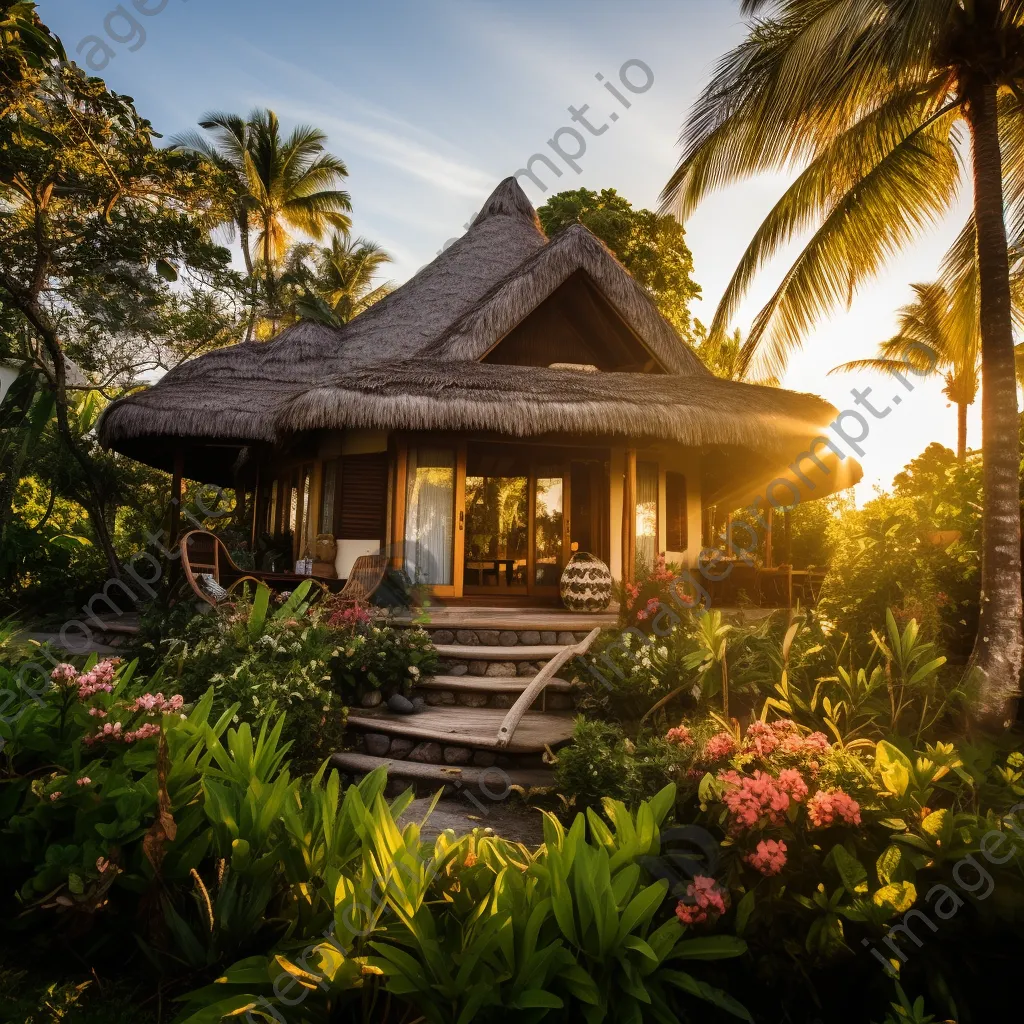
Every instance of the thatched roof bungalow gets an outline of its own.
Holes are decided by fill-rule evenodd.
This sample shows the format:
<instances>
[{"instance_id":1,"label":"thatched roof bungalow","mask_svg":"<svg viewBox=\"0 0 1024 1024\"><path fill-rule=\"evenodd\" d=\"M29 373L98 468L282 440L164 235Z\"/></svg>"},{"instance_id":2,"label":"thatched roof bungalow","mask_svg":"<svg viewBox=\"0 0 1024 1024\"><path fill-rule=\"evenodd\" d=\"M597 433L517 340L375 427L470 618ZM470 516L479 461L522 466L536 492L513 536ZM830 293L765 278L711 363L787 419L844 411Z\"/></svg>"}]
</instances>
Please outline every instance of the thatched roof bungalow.
<instances>
[{"instance_id":1,"label":"thatched roof bungalow","mask_svg":"<svg viewBox=\"0 0 1024 1024\"><path fill-rule=\"evenodd\" d=\"M245 343L188 361L150 388L112 404L100 423L103 444L155 466L193 478L253 492L253 534L291 535L292 555L300 557L319 533L336 537L341 576L357 555L393 544L411 575L445 597L552 599L569 552L577 546L605 558L617 578L632 576L635 565L659 552L693 565L708 533L709 508L725 511L760 502L765 508L823 496L855 482L860 470L851 459L839 460L819 438L837 411L817 396L717 379L658 312L647 293L587 229L577 224L549 240L515 178L500 183L466 233L414 277L340 330L303 321L266 343Z\"/></svg>"}]
</instances>

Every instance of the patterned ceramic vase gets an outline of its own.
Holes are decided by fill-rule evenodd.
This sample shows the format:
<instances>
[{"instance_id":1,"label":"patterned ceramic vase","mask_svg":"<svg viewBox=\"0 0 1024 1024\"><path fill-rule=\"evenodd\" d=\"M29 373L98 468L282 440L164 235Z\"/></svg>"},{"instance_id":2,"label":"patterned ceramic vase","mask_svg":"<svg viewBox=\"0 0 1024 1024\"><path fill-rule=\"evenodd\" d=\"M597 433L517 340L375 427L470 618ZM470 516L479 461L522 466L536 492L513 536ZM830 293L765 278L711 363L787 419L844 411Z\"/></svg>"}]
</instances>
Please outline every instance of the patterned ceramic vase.
<instances>
[{"instance_id":1,"label":"patterned ceramic vase","mask_svg":"<svg viewBox=\"0 0 1024 1024\"><path fill-rule=\"evenodd\" d=\"M577 552L572 557L563 572L560 582L560 594L563 604L569 611L581 613L594 613L603 611L608 608L612 598L612 578L608 566L593 554L586 552Z\"/></svg>"}]
</instances>

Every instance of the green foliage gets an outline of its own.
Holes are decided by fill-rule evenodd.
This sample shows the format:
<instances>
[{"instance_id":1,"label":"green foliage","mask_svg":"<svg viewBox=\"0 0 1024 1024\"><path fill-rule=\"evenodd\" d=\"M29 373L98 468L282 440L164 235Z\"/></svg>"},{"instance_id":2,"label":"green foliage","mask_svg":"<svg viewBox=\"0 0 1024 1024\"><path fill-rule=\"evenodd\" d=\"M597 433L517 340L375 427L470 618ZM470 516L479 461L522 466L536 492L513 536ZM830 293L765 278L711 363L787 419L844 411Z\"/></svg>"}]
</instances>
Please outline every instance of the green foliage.
<instances>
[{"instance_id":1,"label":"green foliage","mask_svg":"<svg viewBox=\"0 0 1024 1024\"><path fill-rule=\"evenodd\" d=\"M656 736L647 735L635 741L629 739L619 726L579 716L575 724L572 744L558 751L555 769L556 790L567 807L582 810L600 807L606 797L622 800L634 807L651 793L659 791L669 784L686 787L686 776L693 763L692 750Z\"/></svg>"},{"instance_id":2,"label":"green foliage","mask_svg":"<svg viewBox=\"0 0 1024 1024\"><path fill-rule=\"evenodd\" d=\"M959 659L967 657L977 626L980 548L981 464L973 459L961 465L949 450L933 443L896 477L894 493L879 495L860 510L848 510L832 523L827 536L832 556L819 607L849 634L856 648L863 654L871 629L882 620L886 608L891 608L900 622L916 617L926 637L942 640L948 651Z\"/></svg>"},{"instance_id":3,"label":"green foliage","mask_svg":"<svg viewBox=\"0 0 1024 1024\"><path fill-rule=\"evenodd\" d=\"M218 712L232 705L237 721L257 722L287 712L287 739L293 743L296 756L307 764L337 749L344 717L342 704L332 689L332 663L339 650L332 632L322 625L316 609L310 610L307 598L312 584L305 580L279 607L272 607L277 598L262 584L250 595L244 591L237 600L191 619L179 636L163 640L170 670L186 700L196 700L212 685Z\"/></svg>"},{"instance_id":4,"label":"green foliage","mask_svg":"<svg viewBox=\"0 0 1024 1024\"><path fill-rule=\"evenodd\" d=\"M396 692L404 692L422 678L438 673L440 662L427 630L398 628L370 620L353 628L343 628L337 642L337 649L331 663L332 685L346 699L355 699L370 690L382 690L387 697Z\"/></svg>"},{"instance_id":5,"label":"green foliage","mask_svg":"<svg viewBox=\"0 0 1024 1024\"><path fill-rule=\"evenodd\" d=\"M213 1024L221 1014L250 1011L256 1019L271 1020L278 1009L303 1024L342 1010L349 1019L397 1020L408 1006L430 1024L466 1024L483 1016L506 1022L552 1019L671 1021L696 998L749 1021L740 1004L693 973L667 966L671 960L736 958L745 951L741 940L723 940L712 949L688 938L678 919L663 912L668 884L650 880L641 864L659 851L659 829L675 799L670 786L630 814L621 803L606 801L607 823L594 813L578 816L568 831L550 814L545 819L545 845L535 852L478 831L459 840L450 831L424 841L419 822L400 827L380 796L368 802L350 790L357 844L352 856L329 876L317 894L332 910L328 929L320 935L297 938L271 959L253 957L230 968L216 984L193 994L181 1024Z\"/></svg>"},{"instance_id":6,"label":"green foliage","mask_svg":"<svg viewBox=\"0 0 1024 1024\"><path fill-rule=\"evenodd\" d=\"M637 281L649 291L660 311L688 343L693 344L703 335L703 327L690 316L689 304L700 295L700 287L692 280L693 262L681 223L673 217L648 210L634 210L631 203L612 189L603 189L599 194L587 188L555 194L537 212L544 230L550 236L574 223L581 223L605 243Z\"/></svg>"}]
</instances>

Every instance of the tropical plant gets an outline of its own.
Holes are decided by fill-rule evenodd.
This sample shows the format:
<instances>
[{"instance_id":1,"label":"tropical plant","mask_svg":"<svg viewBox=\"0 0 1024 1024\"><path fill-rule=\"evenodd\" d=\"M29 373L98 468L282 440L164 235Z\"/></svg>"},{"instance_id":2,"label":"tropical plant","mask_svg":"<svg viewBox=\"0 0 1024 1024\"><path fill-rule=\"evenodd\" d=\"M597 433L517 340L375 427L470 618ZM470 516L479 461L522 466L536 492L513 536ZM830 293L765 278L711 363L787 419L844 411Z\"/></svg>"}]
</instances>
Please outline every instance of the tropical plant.
<instances>
[{"instance_id":1,"label":"tropical plant","mask_svg":"<svg viewBox=\"0 0 1024 1024\"><path fill-rule=\"evenodd\" d=\"M296 313L302 317L328 323L332 326L341 326L385 296L392 288L387 282L374 286L374 279L384 264L391 262L391 257L377 244L362 238L351 238L347 233L335 232L326 247L311 243L300 243L292 246L288 253L284 282L302 290L293 303Z\"/></svg>"},{"instance_id":2,"label":"tropical plant","mask_svg":"<svg viewBox=\"0 0 1024 1024\"><path fill-rule=\"evenodd\" d=\"M161 645L177 686L188 701L198 699L212 684L217 712L231 706L236 719L257 723L287 712L286 739L292 742L297 760L307 763L324 755L339 741L345 710L331 686L332 660L338 653L335 639L309 606L310 581L303 581L279 607L273 608L274 594L261 583L250 597L245 591L232 603L192 619L177 637L166 638Z\"/></svg>"},{"instance_id":3,"label":"tropical plant","mask_svg":"<svg viewBox=\"0 0 1024 1024\"><path fill-rule=\"evenodd\" d=\"M348 172L343 161L325 152L326 135L316 127L298 125L286 139L282 137L278 117L272 110L254 109L247 118L220 111L204 114L199 126L212 134L212 140L195 131L183 133L173 139L173 148L198 155L220 171L230 183L230 192L211 213L212 220L237 231L253 290L248 338L252 335L256 316L255 291L257 277L262 276L272 324L281 317L278 270L284 257L289 231L297 231L318 239L330 228L346 232L350 229L350 194L337 188Z\"/></svg>"},{"instance_id":4,"label":"tropical plant","mask_svg":"<svg viewBox=\"0 0 1024 1024\"><path fill-rule=\"evenodd\" d=\"M847 362L833 369L830 373L870 370L896 375L904 375L911 369L920 376L944 372L944 394L957 407L957 457L963 463L967 452L967 410L977 396L980 366L980 337L974 283L972 279L970 295L954 296L940 283L912 285L916 298L899 311L899 333L879 345L879 356Z\"/></svg>"},{"instance_id":5,"label":"tropical plant","mask_svg":"<svg viewBox=\"0 0 1024 1024\"><path fill-rule=\"evenodd\" d=\"M213 244L201 227L202 213L214 193L215 179L189 157L154 148L152 125L141 116L129 98L110 92L99 78L87 78L73 63L45 60L29 66L28 78L15 88L0 131L5 171L0 177L0 304L3 308L3 350L17 349L17 356L29 364L53 399L56 432L69 459L77 463L95 540L113 577L120 572L96 467L88 444L74 434L68 410L72 402L66 355L75 345L89 354L98 347L96 338L127 337L152 340L167 324L154 325L151 311L171 304L170 283L185 267L219 286L230 279L228 251Z\"/></svg>"},{"instance_id":6,"label":"tropical plant","mask_svg":"<svg viewBox=\"0 0 1024 1024\"><path fill-rule=\"evenodd\" d=\"M1024 216L1024 109L1019 98L1022 78L1018 40L1024 20L1021 4L999 0L918 0L880 5L874 0L743 0L742 12L755 17L746 40L723 58L684 130L685 154L662 195L683 220L710 191L756 173L805 166L755 234L720 303L709 333L724 332L756 272L797 233L814 230L751 330L745 349L771 372L778 372L817 318L843 301L894 254L951 208L959 193L962 171L969 166L974 186L974 213L961 235L961 253L976 254L981 345L985 499L982 587L986 597L970 666L980 679L974 719L996 729L1010 722L1022 661L1017 409L1010 276L1004 206L1015 236ZM958 161L961 122L970 134L969 161Z\"/></svg>"},{"instance_id":7,"label":"tropical plant","mask_svg":"<svg viewBox=\"0 0 1024 1024\"><path fill-rule=\"evenodd\" d=\"M741 330L737 327L732 334L722 332L712 335L706 335L697 347L697 352L706 366L717 376L727 380L742 381L776 387L781 386L778 377L772 375L756 378L752 376L752 369L744 354L744 343Z\"/></svg>"},{"instance_id":8,"label":"tropical plant","mask_svg":"<svg viewBox=\"0 0 1024 1024\"><path fill-rule=\"evenodd\" d=\"M673 963L728 959L742 955L746 946L734 937L691 938L678 918L663 913L670 884L646 876L644 865L660 853L660 828L675 801L675 788L669 785L631 813L620 802L605 801L606 821L592 811L566 830L552 814L544 818L545 844L536 852L479 831L459 839L445 831L431 842L423 838L421 821L398 827L394 817L408 802L389 809L379 795L367 802L350 790L346 796L355 824L350 854L328 873L321 891L332 912L323 933L311 942L298 938L272 958L253 957L230 968L217 984L190 995L186 1024L213 1024L226 1014L248 1012L256 1019L272 1020L287 997L296 1022L331 1019L397 1021L409 1006L430 1024L468 1024L484 1014L500 1022L540 1021L557 1009L582 1020L671 1021L690 999L702 1000L746 1021L751 1018L737 1000ZM288 996L289 980L299 982L299 997Z\"/></svg>"}]
</instances>

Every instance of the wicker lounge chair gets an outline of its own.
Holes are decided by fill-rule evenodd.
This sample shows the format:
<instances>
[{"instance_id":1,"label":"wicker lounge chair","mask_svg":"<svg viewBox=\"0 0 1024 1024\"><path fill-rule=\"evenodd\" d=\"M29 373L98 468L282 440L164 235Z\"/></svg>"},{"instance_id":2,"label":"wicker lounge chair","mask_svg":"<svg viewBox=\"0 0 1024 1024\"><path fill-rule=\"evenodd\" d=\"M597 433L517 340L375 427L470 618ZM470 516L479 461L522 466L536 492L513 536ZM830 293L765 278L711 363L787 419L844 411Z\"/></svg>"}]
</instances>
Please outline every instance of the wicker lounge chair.
<instances>
[{"instance_id":1,"label":"wicker lounge chair","mask_svg":"<svg viewBox=\"0 0 1024 1024\"><path fill-rule=\"evenodd\" d=\"M335 600L342 605L368 604L383 582L389 567L389 557L384 554L358 556L355 560L342 589Z\"/></svg>"}]
</instances>

